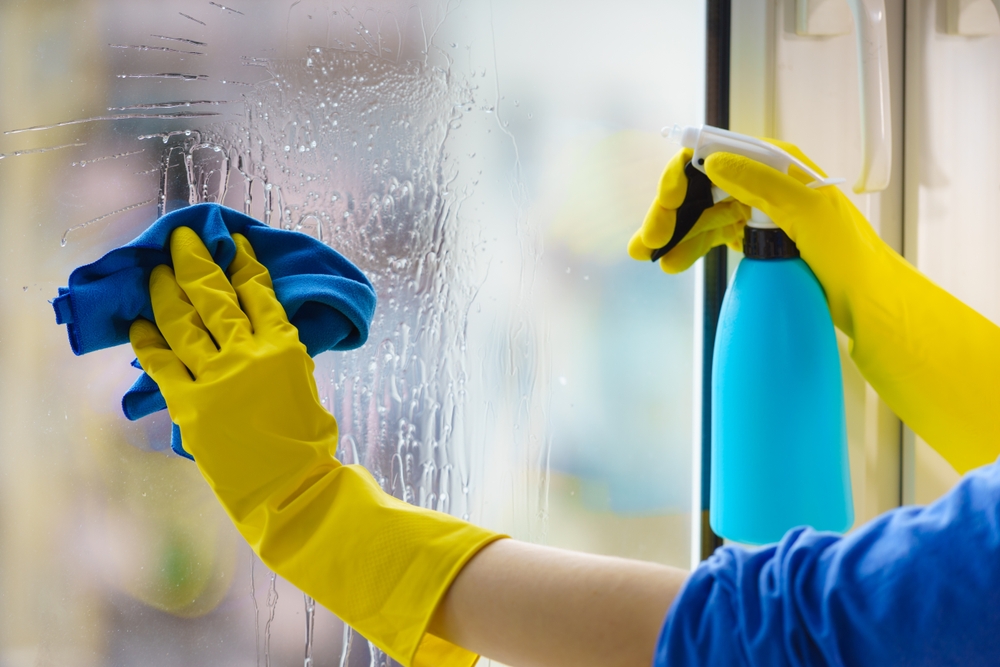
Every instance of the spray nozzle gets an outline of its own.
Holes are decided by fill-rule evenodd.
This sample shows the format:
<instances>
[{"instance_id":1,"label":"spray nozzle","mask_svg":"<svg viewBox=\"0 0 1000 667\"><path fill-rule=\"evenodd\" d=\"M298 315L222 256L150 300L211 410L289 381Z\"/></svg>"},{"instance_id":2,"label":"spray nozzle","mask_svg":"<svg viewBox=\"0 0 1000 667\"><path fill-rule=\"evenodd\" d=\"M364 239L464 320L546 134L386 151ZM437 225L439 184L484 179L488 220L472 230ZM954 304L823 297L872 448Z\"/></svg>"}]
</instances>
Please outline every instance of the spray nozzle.
<instances>
[{"instance_id":1,"label":"spray nozzle","mask_svg":"<svg viewBox=\"0 0 1000 667\"><path fill-rule=\"evenodd\" d=\"M807 187L816 188L845 182L842 178L828 179L802 160L779 147L757 138L706 125L700 126L674 126L662 128L661 134L672 141L693 151L692 161L685 167L685 173L688 177L688 190L683 204L678 210L678 216L674 235L669 244L651 253L655 262L679 243L689 231L705 209L731 196L712 184L705 174L704 164L709 155L719 152L726 152L740 155L767 165L786 174L793 165L814 179ZM767 215L756 209L752 209L748 226L760 229L778 229Z\"/></svg>"},{"instance_id":2,"label":"spray nozzle","mask_svg":"<svg viewBox=\"0 0 1000 667\"><path fill-rule=\"evenodd\" d=\"M704 162L709 155L719 152L727 152L737 154L762 163L787 174L789 169L793 165L814 179L808 186L814 188L843 183L845 179L832 179L824 176L802 160L779 147L757 138L706 125L700 126L683 126L675 125L671 127L664 127L661 134L670 140L694 151L692 162L698 170L704 172Z\"/></svg>"},{"instance_id":3,"label":"spray nozzle","mask_svg":"<svg viewBox=\"0 0 1000 667\"><path fill-rule=\"evenodd\" d=\"M682 126L676 125L663 127L661 131L662 136L682 146L692 148L697 142L698 132L700 128L692 126Z\"/></svg>"}]
</instances>

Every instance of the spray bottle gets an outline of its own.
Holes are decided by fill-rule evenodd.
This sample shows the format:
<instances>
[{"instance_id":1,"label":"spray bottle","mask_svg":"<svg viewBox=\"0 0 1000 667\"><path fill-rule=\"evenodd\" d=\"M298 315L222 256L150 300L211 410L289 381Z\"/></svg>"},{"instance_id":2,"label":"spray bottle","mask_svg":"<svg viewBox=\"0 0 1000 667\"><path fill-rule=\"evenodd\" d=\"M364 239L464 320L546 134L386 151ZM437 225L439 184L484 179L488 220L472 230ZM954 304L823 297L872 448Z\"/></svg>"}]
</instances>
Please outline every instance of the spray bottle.
<instances>
[{"instance_id":1,"label":"spray bottle","mask_svg":"<svg viewBox=\"0 0 1000 667\"><path fill-rule=\"evenodd\" d=\"M834 328L822 288L791 239L762 212L753 208L744 235L744 254L723 300L713 354L710 524L716 534L740 543L763 544L777 541L792 527L807 525L819 530L844 531L854 523L849 469L842 378ZM706 208L730 196L713 185L703 171L705 159L717 151L746 156L785 173L793 164L814 179L809 187L821 187L843 181L826 178L784 150L755 138L708 126L673 127L667 136L695 152L685 169L689 185L670 243L653 253L654 262L680 242Z\"/></svg>"}]
</instances>

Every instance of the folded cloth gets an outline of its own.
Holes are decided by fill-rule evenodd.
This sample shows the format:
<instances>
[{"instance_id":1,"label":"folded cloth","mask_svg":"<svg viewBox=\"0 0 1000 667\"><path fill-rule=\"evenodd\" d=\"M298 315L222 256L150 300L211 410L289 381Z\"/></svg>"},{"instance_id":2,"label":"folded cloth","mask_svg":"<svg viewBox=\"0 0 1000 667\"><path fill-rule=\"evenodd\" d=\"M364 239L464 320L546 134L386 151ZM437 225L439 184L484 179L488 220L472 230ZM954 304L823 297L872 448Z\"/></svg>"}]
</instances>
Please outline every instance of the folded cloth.
<instances>
[{"instance_id":1,"label":"folded cloth","mask_svg":"<svg viewBox=\"0 0 1000 667\"><path fill-rule=\"evenodd\" d=\"M349 350L365 344L377 297L369 280L355 265L334 250L315 239L299 232L274 229L236 211L211 202L178 209L161 217L139 237L90 264L75 269L52 303L58 324L66 324L71 348L76 355L128 343L130 324L141 316L154 322L148 287L150 273L157 264L172 265L169 246L170 233L177 227L188 226L200 236L217 263L226 270L236 253L231 233L242 233L253 247L259 261L269 270L276 295L311 357L328 350ZM167 407L156 383L144 372L121 400L125 417L132 421ZM171 448L181 456L192 458L182 447L179 429L173 427Z\"/></svg>"}]
</instances>

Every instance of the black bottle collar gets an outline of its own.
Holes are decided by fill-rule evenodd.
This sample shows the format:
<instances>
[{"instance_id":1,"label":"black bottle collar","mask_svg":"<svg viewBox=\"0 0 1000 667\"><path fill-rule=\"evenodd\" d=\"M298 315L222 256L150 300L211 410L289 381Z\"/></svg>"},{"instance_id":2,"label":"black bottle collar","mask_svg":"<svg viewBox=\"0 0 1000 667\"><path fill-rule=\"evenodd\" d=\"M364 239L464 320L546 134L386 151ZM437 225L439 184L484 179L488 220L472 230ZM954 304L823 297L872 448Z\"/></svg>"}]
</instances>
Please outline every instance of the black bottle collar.
<instances>
[{"instance_id":1,"label":"black bottle collar","mask_svg":"<svg viewBox=\"0 0 1000 667\"><path fill-rule=\"evenodd\" d=\"M798 258L800 254L797 247L784 231L778 228L770 229L764 229L747 226L744 231L743 249L745 257L753 259L781 259Z\"/></svg>"}]
</instances>

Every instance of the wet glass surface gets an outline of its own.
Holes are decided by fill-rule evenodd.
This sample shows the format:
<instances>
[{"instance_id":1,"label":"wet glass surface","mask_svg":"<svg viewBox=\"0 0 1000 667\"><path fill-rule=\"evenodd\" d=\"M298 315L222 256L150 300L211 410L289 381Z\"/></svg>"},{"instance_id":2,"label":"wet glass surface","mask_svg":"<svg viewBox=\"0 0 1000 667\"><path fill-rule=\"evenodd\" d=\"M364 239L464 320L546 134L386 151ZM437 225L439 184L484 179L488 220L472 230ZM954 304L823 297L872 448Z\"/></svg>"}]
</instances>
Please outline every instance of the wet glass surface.
<instances>
[{"instance_id":1,"label":"wet glass surface","mask_svg":"<svg viewBox=\"0 0 1000 667\"><path fill-rule=\"evenodd\" d=\"M703 3L490 2L246 3L199 2L10 2L0 4L0 254L0 665L165 665L376 664L385 659L262 565L235 532L193 466L169 453L169 421L164 412L130 424L120 413L119 397L138 375L124 346L74 358L48 303L72 269L133 238L163 212L201 201L219 201L275 226L313 235L355 261L371 277L380 299L368 344L358 350L317 357L319 393L341 424L340 459L365 464L389 493L534 541L685 566L689 565L693 276L668 276L626 258L625 244L644 214L673 146L658 137L661 125L698 123L703 116Z\"/></svg>"}]
</instances>

